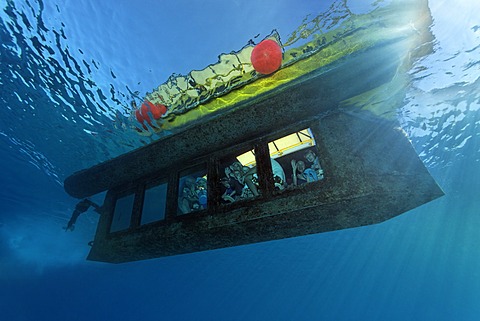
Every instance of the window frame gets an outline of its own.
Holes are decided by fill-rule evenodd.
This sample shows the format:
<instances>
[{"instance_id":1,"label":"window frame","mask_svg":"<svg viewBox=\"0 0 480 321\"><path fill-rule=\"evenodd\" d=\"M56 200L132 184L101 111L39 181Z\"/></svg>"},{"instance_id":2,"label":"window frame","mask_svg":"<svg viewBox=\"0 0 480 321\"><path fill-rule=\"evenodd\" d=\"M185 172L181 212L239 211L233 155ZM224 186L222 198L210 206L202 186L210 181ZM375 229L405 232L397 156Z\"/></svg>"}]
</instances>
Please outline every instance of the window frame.
<instances>
[{"instance_id":1,"label":"window frame","mask_svg":"<svg viewBox=\"0 0 480 321\"><path fill-rule=\"evenodd\" d=\"M168 176L160 176L155 178L148 180L143 183L143 187L141 191L141 200L139 218L137 227L141 227L146 226L153 224L158 224L163 222L167 220L168 200L170 185ZM147 190L152 189L161 185L166 183L165 204L164 215L163 219L161 219L142 224L142 220L144 213L145 198Z\"/></svg>"},{"instance_id":2,"label":"window frame","mask_svg":"<svg viewBox=\"0 0 480 321\"><path fill-rule=\"evenodd\" d=\"M193 215L197 215L199 213L204 213L208 211L211 204L210 198L212 198L211 193L210 181L209 174L209 169L211 166L211 162L207 159L201 159L191 163L187 166L183 166L175 171L176 190L175 201L171 201L171 203L176 203L175 210L171 213L171 217L177 219L182 219L185 217L189 217ZM188 172L192 171L193 173L197 171L202 168L204 168L207 176L207 207L204 209L193 211L189 213L183 214L178 214L179 203L178 205L180 186L180 179L186 175L181 176L182 172Z\"/></svg>"},{"instance_id":3,"label":"window frame","mask_svg":"<svg viewBox=\"0 0 480 321\"><path fill-rule=\"evenodd\" d=\"M110 213L109 221L108 225L107 234L114 235L126 233L135 228L136 222L138 218L138 205L141 201L140 198L142 197L140 189L142 187L137 185L131 184L127 184L129 185L114 190L113 203ZM118 200L130 195L133 195L134 199L133 200L132 209L130 213L130 221L128 227L120 230L112 231L112 227L115 216L115 208L116 210Z\"/></svg>"},{"instance_id":4,"label":"window frame","mask_svg":"<svg viewBox=\"0 0 480 321\"><path fill-rule=\"evenodd\" d=\"M113 203L110 220L107 231L107 235L117 235L136 231L152 225L160 225L193 220L197 217L206 215L227 213L231 210L248 206L253 202L266 202L280 195L295 195L306 190L318 189L319 184L325 184L329 179L331 167L327 164L328 154L318 133L319 119L296 123L291 126L266 134L260 137L249 139L221 150L204 155L185 161L181 161L176 165L165 169L162 174L147 178L140 178L124 186L117 188L111 189L113 196ZM326 174L322 180L296 186L288 185L284 190L275 190L273 175L270 159L269 143L276 140L308 128L315 142L310 148L314 147L320 157L322 168ZM251 150L254 150L259 184L259 188L262 192L259 196L230 203L221 203L221 184L220 179L224 173L220 173L221 161L236 155L240 155ZM207 208L182 215L177 214L181 173L202 166L206 169L207 181ZM165 219L141 224L146 190L162 183L167 183L165 211ZM135 195L133 208L129 227L127 229L111 232L117 200L129 194Z\"/></svg>"}]
</instances>

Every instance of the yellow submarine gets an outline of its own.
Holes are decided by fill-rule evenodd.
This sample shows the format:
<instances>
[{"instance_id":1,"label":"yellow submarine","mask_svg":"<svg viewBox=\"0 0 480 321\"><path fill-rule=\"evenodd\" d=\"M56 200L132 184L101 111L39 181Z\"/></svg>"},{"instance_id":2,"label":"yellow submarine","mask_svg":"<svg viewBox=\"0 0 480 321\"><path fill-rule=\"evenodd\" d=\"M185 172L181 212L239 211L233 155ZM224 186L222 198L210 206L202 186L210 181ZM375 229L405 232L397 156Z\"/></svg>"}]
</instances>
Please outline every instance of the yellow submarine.
<instances>
[{"instance_id":1,"label":"yellow submarine","mask_svg":"<svg viewBox=\"0 0 480 321\"><path fill-rule=\"evenodd\" d=\"M432 51L431 18L426 0L411 1L394 1L367 14L346 16L333 28L324 32L321 17L304 24L282 45L277 34L273 33L264 40L275 41L281 49L281 65L261 74L251 61L256 45L252 43L237 52L221 55L218 63L185 76L175 75L144 98L147 106L134 111L138 134L160 136L150 144L105 162L73 174L65 180L64 186L67 193L80 199L107 191L88 260L118 263L209 250L362 226L379 223L440 197L443 193L421 161L395 118L396 108L401 105L409 80L409 73L415 61ZM151 106L165 106L157 113ZM302 39L308 41L287 50Z\"/></svg>"}]
</instances>

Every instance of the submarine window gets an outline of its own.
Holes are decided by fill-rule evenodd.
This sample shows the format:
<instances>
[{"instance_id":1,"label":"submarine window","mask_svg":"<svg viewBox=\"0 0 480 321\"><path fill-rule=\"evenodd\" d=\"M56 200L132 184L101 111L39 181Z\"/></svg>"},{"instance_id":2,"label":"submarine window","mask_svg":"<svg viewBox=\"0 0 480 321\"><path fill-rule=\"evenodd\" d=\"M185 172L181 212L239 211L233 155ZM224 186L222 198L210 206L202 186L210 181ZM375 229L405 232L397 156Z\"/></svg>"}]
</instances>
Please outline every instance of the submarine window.
<instances>
[{"instance_id":1,"label":"submarine window","mask_svg":"<svg viewBox=\"0 0 480 321\"><path fill-rule=\"evenodd\" d=\"M230 157L226 157L219 161L220 199L220 204L227 204L242 200L253 198L258 195L259 187L258 177L256 173L247 173L256 166L255 151L253 149L241 154L233 155Z\"/></svg>"},{"instance_id":2,"label":"submarine window","mask_svg":"<svg viewBox=\"0 0 480 321\"><path fill-rule=\"evenodd\" d=\"M272 162L272 170L274 174L275 190L282 190L288 187L292 187L323 179L323 171L320 163L319 155L314 137L310 129L308 128L272 141L268 143L269 151ZM277 167L280 166L283 172Z\"/></svg>"},{"instance_id":3,"label":"submarine window","mask_svg":"<svg viewBox=\"0 0 480 321\"><path fill-rule=\"evenodd\" d=\"M131 226L130 225L135 197L134 193L121 197L116 200L115 207L113 215L112 224L111 222L110 232L115 232L127 229Z\"/></svg>"},{"instance_id":4,"label":"submarine window","mask_svg":"<svg viewBox=\"0 0 480 321\"><path fill-rule=\"evenodd\" d=\"M180 173L179 178L178 208L177 215L183 215L202 210L207 208L207 198L208 194L207 181L207 164L203 164L190 169L189 169Z\"/></svg>"},{"instance_id":5,"label":"submarine window","mask_svg":"<svg viewBox=\"0 0 480 321\"><path fill-rule=\"evenodd\" d=\"M167 193L167 183L163 183L155 186L146 187L143 206L141 220L141 225L146 224L157 221L164 220L165 216Z\"/></svg>"}]
</instances>

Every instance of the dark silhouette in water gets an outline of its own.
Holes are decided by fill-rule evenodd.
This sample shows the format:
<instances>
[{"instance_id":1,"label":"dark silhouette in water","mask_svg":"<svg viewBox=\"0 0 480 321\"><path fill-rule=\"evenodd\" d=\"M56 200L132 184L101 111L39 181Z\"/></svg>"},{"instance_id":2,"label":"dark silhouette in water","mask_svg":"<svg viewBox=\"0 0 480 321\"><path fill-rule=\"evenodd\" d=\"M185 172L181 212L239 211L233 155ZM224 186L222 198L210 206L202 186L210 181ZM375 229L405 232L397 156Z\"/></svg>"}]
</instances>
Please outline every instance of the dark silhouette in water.
<instances>
[{"instance_id":1,"label":"dark silhouette in water","mask_svg":"<svg viewBox=\"0 0 480 321\"><path fill-rule=\"evenodd\" d=\"M94 207L95 211L99 212L99 211L101 207L88 199L84 199L81 201L76 205L71 217L67 225L64 229L67 231L69 230L72 231L74 230L75 224L77 220L80 215L81 214L87 211L90 207Z\"/></svg>"}]
</instances>

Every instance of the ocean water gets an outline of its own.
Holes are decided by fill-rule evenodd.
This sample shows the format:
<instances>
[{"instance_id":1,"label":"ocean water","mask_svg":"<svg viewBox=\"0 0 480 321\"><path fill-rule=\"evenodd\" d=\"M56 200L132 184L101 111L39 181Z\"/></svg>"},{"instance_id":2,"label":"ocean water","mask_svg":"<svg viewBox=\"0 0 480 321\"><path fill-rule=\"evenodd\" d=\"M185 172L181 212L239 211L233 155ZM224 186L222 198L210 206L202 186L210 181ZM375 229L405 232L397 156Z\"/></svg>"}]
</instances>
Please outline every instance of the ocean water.
<instances>
[{"instance_id":1,"label":"ocean water","mask_svg":"<svg viewBox=\"0 0 480 321\"><path fill-rule=\"evenodd\" d=\"M390 1L196 1L130 1L0 0L0 193L0 320L403 320L478 320L480 313L480 194L480 4L472 0L430 0L432 49L407 71L410 79L396 116L427 168L445 192L445 196L381 224L284 240L117 265L85 261L98 219L92 210L81 216L73 233L63 230L77 201L63 192L63 180L70 174L149 143L155 136L141 136L131 128L132 120L128 117L130 100L142 97L174 73L183 74L215 62L219 54L240 49L251 39L260 39L276 28L283 40L299 27L306 16L313 17L334 8L347 8L351 15L369 12L375 7L388 5ZM101 204L102 194L92 198Z\"/></svg>"}]
</instances>

